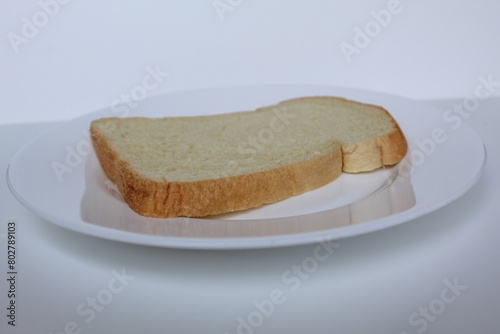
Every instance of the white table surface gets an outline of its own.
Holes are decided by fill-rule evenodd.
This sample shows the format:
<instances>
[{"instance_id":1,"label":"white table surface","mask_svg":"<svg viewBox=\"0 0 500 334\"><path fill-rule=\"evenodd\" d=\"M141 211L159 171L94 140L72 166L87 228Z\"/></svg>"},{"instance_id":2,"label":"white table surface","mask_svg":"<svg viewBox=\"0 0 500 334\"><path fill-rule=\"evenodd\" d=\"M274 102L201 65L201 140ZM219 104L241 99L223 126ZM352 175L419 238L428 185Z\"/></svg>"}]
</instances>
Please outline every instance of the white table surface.
<instances>
[{"instance_id":1,"label":"white table surface","mask_svg":"<svg viewBox=\"0 0 500 334\"><path fill-rule=\"evenodd\" d=\"M499 153L500 97L481 101L479 108L466 120L482 137L488 152L488 164L483 176L475 186L462 197L436 212L396 227L367 235L337 241L316 268L309 273L298 270L314 253L318 245L257 250L221 251L195 251L146 247L108 241L65 230L37 217L17 202L7 187L5 176L0 179L0 263L2 270L0 289L0 333L7 333L281 333L383 333L387 334L440 333L498 333L500 329L500 198ZM4 175L10 158L23 145L35 136L53 127L56 123L0 125L0 172ZM7 227L8 221L15 221L17 225L16 327L8 325ZM447 110L463 99L428 102Z\"/></svg>"}]
</instances>

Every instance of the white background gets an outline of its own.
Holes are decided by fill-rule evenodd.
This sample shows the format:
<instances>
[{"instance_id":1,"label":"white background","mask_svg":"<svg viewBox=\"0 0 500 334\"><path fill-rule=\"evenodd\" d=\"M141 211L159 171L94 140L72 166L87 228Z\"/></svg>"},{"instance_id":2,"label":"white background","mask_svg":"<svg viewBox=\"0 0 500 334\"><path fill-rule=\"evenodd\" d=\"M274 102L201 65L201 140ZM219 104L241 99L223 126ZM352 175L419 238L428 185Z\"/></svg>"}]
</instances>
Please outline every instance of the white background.
<instances>
[{"instance_id":1,"label":"white background","mask_svg":"<svg viewBox=\"0 0 500 334\"><path fill-rule=\"evenodd\" d=\"M233 10L217 11L213 0L197 1L90 1L69 0L66 4L48 5L52 16L43 14L43 4L53 4L55 0L27 1L13 1L1 0L0 5L0 97L0 123L67 120L97 109L107 108L124 94L130 94L134 87L141 84L148 67L158 67L170 75L151 94L213 86L274 83L327 84L374 90L419 99L463 97L472 94L479 76L491 75L500 79L500 0L399 0L398 14L393 14L385 27L373 25L375 19L372 13L385 9L396 0L359 1L295 0L219 0ZM341 51L342 42L355 46L356 29L371 28L372 39L348 60ZM27 21L36 26L34 31L27 28ZM25 38L21 43L14 36Z\"/></svg>"}]
</instances>

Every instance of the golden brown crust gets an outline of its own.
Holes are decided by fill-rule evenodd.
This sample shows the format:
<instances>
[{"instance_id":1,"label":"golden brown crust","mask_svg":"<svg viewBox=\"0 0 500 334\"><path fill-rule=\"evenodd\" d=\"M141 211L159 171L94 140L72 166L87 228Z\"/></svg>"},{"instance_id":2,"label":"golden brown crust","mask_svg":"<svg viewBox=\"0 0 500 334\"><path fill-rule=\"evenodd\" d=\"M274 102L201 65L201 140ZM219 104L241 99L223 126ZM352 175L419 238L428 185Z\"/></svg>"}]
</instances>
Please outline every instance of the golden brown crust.
<instances>
[{"instance_id":1,"label":"golden brown crust","mask_svg":"<svg viewBox=\"0 0 500 334\"><path fill-rule=\"evenodd\" d=\"M394 130L384 135L359 143L348 145L333 144L330 152L312 160L253 174L190 182L169 182L165 180L160 182L148 179L140 175L132 166L122 159L112 149L104 136L94 125L95 120L91 125L91 137L97 156L106 175L116 184L124 199L131 209L144 216L160 218L179 217L200 217L248 209L271 203L318 188L329 183L338 177L342 171L352 173L368 171L384 166L396 164L402 160L407 150L406 140L399 126L385 109L377 106L388 114L394 125ZM292 102L295 98L281 103ZM336 99L350 101L341 98Z\"/></svg>"}]
</instances>

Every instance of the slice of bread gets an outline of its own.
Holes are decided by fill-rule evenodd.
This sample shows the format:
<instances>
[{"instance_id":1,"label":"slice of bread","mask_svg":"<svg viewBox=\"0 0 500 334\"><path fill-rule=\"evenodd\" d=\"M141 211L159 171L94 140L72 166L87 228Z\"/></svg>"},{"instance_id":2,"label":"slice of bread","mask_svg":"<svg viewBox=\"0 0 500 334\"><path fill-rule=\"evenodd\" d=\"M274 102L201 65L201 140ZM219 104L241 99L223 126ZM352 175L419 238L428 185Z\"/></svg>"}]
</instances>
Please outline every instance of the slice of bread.
<instances>
[{"instance_id":1,"label":"slice of bread","mask_svg":"<svg viewBox=\"0 0 500 334\"><path fill-rule=\"evenodd\" d=\"M339 176L342 171L352 173L364 172L400 162L406 154L407 144L404 136L397 123L386 110L380 107L333 97L307 97L284 101L276 105L260 108L256 110L207 116L152 118L133 117L127 118L104 118L91 122L91 136L96 154L105 173L117 186L127 204L140 215L159 218L176 217L200 217L248 209L275 202L318 188L331 182Z\"/></svg>"}]
</instances>

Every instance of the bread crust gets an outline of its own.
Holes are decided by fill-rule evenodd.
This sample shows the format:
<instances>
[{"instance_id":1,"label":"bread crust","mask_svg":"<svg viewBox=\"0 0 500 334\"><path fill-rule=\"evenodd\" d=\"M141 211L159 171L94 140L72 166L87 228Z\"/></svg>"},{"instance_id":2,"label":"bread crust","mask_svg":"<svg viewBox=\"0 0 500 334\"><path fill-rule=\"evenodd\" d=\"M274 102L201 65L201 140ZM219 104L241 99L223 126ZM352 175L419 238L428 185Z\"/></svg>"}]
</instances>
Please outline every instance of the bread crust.
<instances>
[{"instance_id":1,"label":"bread crust","mask_svg":"<svg viewBox=\"0 0 500 334\"><path fill-rule=\"evenodd\" d=\"M373 106L382 110L390 117L394 130L379 137L353 144L333 143L330 151L313 159L257 173L213 179L187 182L171 182L165 179L157 181L144 177L114 151L105 136L95 125L99 120L91 122L91 137L96 154L105 173L117 186L127 204L140 215L157 218L183 217L200 217L248 209L275 202L321 187L335 180L342 172L355 173L370 171L382 167L396 164L403 159L407 151L407 142L398 124L383 107ZM312 97L316 98L337 99L359 104L366 105L358 102L334 97ZM284 101L279 104L285 104L298 100L311 99L307 97Z\"/></svg>"}]
</instances>

